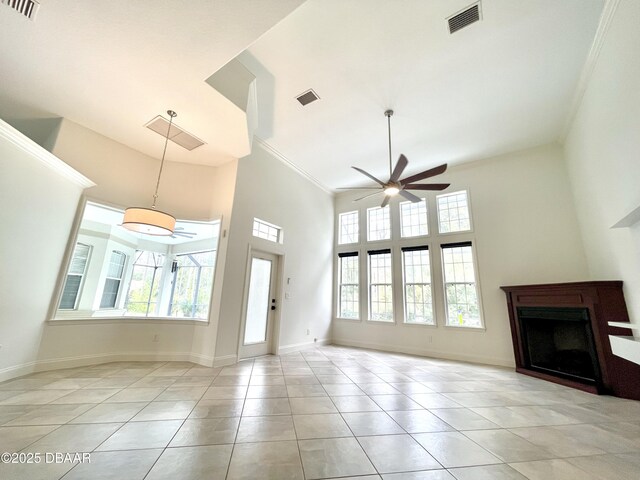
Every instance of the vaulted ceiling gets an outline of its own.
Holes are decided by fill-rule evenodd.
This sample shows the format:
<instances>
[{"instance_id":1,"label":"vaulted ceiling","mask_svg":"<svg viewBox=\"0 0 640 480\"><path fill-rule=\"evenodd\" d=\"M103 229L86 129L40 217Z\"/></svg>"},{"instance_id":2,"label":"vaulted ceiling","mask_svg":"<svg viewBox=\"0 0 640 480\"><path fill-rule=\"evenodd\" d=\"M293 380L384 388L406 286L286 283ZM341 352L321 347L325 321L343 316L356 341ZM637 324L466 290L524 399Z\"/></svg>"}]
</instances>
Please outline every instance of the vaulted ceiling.
<instances>
[{"instance_id":1,"label":"vaulted ceiling","mask_svg":"<svg viewBox=\"0 0 640 480\"><path fill-rule=\"evenodd\" d=\"M162 151L157 135L142 126L169 107L178 112L177 124L207 143L191 152L175 147L169 160L216 165L247 154L242 137L243 112L204 81L235 57L257 77L258 137L298 167L329 188L367 183L348 167L355 164L383 177L388 168L385 108L396 110L392 120L394 157L403 152L411 161L407 174L439 164L471 161L558 140L571 114L581 74L597 29L604 0L481 0L482 20L450 35L445 18L470 5L470 0L244 0L174 2L169 0L105 1L43 0L35 21L29 21L0 4L0 116L6 119L65 117L157 158ZM312 87L322 98L303 108L294 97Z\"/></svg>"}]
</instances>

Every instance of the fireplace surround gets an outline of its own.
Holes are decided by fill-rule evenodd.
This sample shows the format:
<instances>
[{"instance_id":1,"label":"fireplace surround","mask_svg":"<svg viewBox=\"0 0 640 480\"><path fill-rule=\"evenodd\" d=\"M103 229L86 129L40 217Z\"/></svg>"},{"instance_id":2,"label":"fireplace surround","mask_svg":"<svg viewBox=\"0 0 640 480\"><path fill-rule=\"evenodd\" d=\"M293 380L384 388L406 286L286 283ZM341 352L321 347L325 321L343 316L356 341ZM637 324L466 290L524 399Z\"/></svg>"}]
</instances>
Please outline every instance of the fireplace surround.
<instances>
[{"instance_id":1,"label":"fireplace surround","mask_svg":"<svg viewBox=\"0 0 640 480\"><path fill-rule=\"evenodd\" d=\"M504 286L500 288L506 293L517 372L594 393L611 394L625 398L640 399L640 366L612 354L608 335L629 335L629 329L610 326L609 322L629 322L621 281L601 281L535 285Z\"/></svg>"}]
</instances>

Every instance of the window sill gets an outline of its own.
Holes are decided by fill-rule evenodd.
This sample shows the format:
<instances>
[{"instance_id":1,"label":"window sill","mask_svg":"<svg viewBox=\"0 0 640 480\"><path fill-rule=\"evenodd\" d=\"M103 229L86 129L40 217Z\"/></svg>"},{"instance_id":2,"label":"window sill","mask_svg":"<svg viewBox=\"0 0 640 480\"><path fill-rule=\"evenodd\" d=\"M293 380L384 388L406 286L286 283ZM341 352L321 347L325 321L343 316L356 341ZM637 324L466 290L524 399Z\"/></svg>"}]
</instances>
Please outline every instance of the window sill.
<instances>
[{"instance_id":1,"label":"window sill","mask_svg":"<svg viewBox=\"0 0 640 480\"><path fill-rule=\"evenodd\" d=\"M366 322L368 323L377 324L394 326L398 324L397 323L395 320L391 321L370 320L369 321L369 318Z\"/></svg>"},{"instance_id":2,"label":"window sill","mask_svg":"<svg viewBox=\"0 0 640 480\"><path fill-rule=\"evenodd\" d=\"M92 317L70 318L55 318L47 320L48 325L58 325L103 324L129 324L148 323L194 325L208 325L210 321L203 319L185 318L183 319L167 317L108 317Z\"/></svg>"},{"instance_id":3,"label":"window sill","mask_svg":"<svg viewBox=\"0 0 640 480\"><path fill-rule=\"evenodd\" d=\"M402 322L403 327L404 326L417 327L422 327L437 328L438 326L437 324L419 323L406 322Z\"/></svg>"},{"instance_id":4,"label":"window sill","mask_svg":"<svg viewBox=\"0 0 640 480\"><path fill-rule=\"evenodd\" d=\"M482 326L478 327L457 325L448 325L444 325L445 328L461 330L470 331L475 331L484 332L486 331L486 327Z\"/></svg>"},{"instance_id":5,"label":"window sill","mask_svg":"<svg viewBox=\"0 0 640 480\"><path fill-rule=\"evenodd\" d=\"M334 320L336 320L354 323L361 323L362 321L362 319L347 318L339 317L334 317Z\"/></svg>"}]
</instances>

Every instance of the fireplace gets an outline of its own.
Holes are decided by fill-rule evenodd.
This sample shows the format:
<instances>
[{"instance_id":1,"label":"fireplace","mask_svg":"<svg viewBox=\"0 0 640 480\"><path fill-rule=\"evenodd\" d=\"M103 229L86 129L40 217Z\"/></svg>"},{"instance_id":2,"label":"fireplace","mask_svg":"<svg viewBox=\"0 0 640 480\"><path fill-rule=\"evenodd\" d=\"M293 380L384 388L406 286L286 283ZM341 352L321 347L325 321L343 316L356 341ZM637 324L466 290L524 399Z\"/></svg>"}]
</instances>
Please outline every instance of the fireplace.
<instances>
[{"instance_id":1,"label":"fireplace","mask_svg":"<svg viewBox=\"0 0 640 480\"><path fill-rule=\"evenodd\" d=\"M620 281L599 281L556 284L504 286L500 288L506 293L517 372L593 393L603 393L640 400L640 365L612 354L609 336L630 335L629 331L619 325L628 323L629 319ZM616 322L614 327L608 322Z\"/></svg>"},{"instance_id":2,"label":"fireplace","mask_svg":"<svg viewBox=\"0 0 640 480\"><path fill-rule=\"evenodd\" d=\"M551 374L596 386L600 383L601 376L592 327L590 322L588 309L584 308L548 307L517 307L517 314L523 341L524 361L525 365L532 370Z\"/></svg>"}]
</instances>

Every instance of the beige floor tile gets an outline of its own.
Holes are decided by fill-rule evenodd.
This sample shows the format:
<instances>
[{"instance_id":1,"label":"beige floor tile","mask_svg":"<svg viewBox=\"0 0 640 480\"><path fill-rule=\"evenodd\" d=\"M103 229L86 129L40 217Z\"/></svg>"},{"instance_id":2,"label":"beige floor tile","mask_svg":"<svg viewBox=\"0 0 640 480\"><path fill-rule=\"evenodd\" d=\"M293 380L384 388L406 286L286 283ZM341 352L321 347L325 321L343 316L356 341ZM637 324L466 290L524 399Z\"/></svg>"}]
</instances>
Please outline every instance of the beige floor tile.
<instances>
[{"instance_id":1,"label":"beige floor tile","mask_svg":"<svg viewBox=\"0 0 640 480\"><path fill-rule=\"evenodd\" d=\"M633 460L624 454L618 455L604 455L590 456L567 458L566 461L588 473L602 480L605 480L613 478L617 480L638 480L640 471L640 453L628 454L636 457Z\"/></svg>"},{"instance_id":2,"label":"beige floor tile","mask_svg":"<svg viewBox=\"0 0 640 480\"><path fill-rule=\"evenodd\" d=\"M249 375L228 375L224 376L221 372L221 375L217 376L212 383L212 386L248 386L250 377Z\"/></svg>"},{"instance_id":3,"label":"beige floor tile","mask_svg":"<svg viewBox=\"0 0 640 480\"><path fill-rule=\"evenodd\" d=\"M274 415L270 416L242 417L236 441L238 443L250 443L270 441L296 440L296 434L292 417L283 415Z\"/></svg>"},{"instance_id":4,"label":"beige floor tile","mask_svg":"<svg viewBox=\"0 0 640 480\"><path fill-rule=\"evenodd\" d=\"M445 431L450 431L455 429L427 410L411 410L409 411L391 411L387 413L405 430L409 433L423 433Z\"/></svg>"},{"instance_id":5,"label":"beige floor tile","mask_svg":"<svg viewBox=\"0 0 640 480\"><path fill-rule=\"evenodd\" d=\"M93 452L91 455L91 462L79 464L64 476L64 480L143 480L162 452L161 448L152 450L139 450L112 452Z\"/></svg>"},{"instance_id":6,"label":"beige floor tile","mask_svg":"<svg viewBox=\"0 0 640 480\"><path fill-rule=\"evenodd\" d=\"M205 418L228 417L241 416L244 403L244 400L240 399L204 399L199 401L193 409L188 418Z\"/></svg>"},{"instance_id":7,"label":"beige floor tile","mask_svg":"<svg viewBox=\"0 0 640 480\"><path fill-rule=\"evenodd\" d=\"M79 423L121 423L129 421L148 404L146 402L135 402L131 403L103 403L95 406L81 415L73 419L70 423L74 424Z\"/></svg>"},{"instance_id":8,"label":"beige floor tile","mask_svg":"<svg viewBox=\"0 0 640 480\"><path fill-rule=\"evenodd\" d=\"M232 444L235 440L240 417L219 417L221 418L201 419L187 419L171 441L169 447L226 444Z\"/></svg>"},{"instance_id":9,"label":"beige floor tile","mask_svg":"<svg viewBox=\"0 0 640 480\"><path fill-rule=\"evenodd\" d=\"M494 429L498 428L498 425L488 420L484 417L466 408L446 408L444 409L430 409L431 412L453 427L458 430Z\"/></svg>"},{"instance_id":10,"label":"beige floor tile","mask_svg":"<svg viewBox=\"0 0 640 480\"><path fill-rule=\"evenodd\" d=\"M80 390L76 390L69 394L59 398L50 404L82 404L93 403L98 404L118 393L121 389L82 389Z\"/></svg>"},{"instance_id":11,"label":"beige floor tile","mask_svg":"<svg viewBox=\"0 0 640 480\"><path fill-rule=\"evenodd\" d=\"M397 434L405 433L401 427L385 412L360 412L358 413L343 413L342 416L356 436L378 435Z\"/></svg>"},{"instance_id":12,"label":"beige floor tile","mask_svg":"<svg viewBox=\"0 0 640 480\"><path fill-rule=\"evenodd\" d=\"M0 427L0 452L7 452L14 453L19 451L43 437L59 427L58 425L50 425L48 426L28 426L6 427Z\"/></svg>"},{"instance_id":13,"label":"beige floor tile","mask_svg":"<svg viewBox=\"0 0 640 480\"><path fill-rule=\"evenodd\" d=\"M401 392L389 384L387 383L362 383L356 382L357 386L366 394L370 396L377 395L397 395L401 393Z\"/></svg>"},{"instance_id":14,"label":"beige floor tile","mask_svg":"<svg viewBox=\"0 0 640 480\"><path fill-rule=\"evenodd\" d=\"M605 454L607 452L593 442L596 439L573 437L567 432L557 427L522 427L508 430L531 443L547 450L555 457L566 457Z\"/></svg>"},{"instance_id":15,"label":"beige floor tile","mask_svg":"<svg viewBox=\"0 0 640 480\"><path fill-rule=\"evenodd\" d=\"M173 420L186 419L194 408L197 402L193 401L169 401L165 402L155 401L150 403L137 414L131 421Z\"/></svg>"},{"instance_id":16,"label":"beige floor tile","mask_svg":"<svg viewBox=\"0 0 640 480\"><path fill-rule=\"evenodd\" d=\"M419 410L424 408L418 404L407 396L402 394L387 394L385 395L370 395L370 398L384 410L387 411L396 411Z\"/></svg>"},{"instance_id":17,"label":"beige floor tile","mask_svg":"<svg viewBox=\"0 0 640 480\"><path fill-rule=\"evenodd\" d=\"M406 472L402 473L386 474L382 476L382 480L456 480L450 473L443 469L439 470L432 470L417 472Z\"/></svg>"},{"instance_id":18,"label":"beige floor tile","mask_svg":"<svg viewBox=\"0 0 640 480\"><path fill-rule=\"evenodd\" d=\"M596 480L598 477L592 475L564 460L560 459L545 460L517 463L512 463L509 465L530 480Z\"/></svg>"},{"instance_id":19,"label":"beige floor tile","mask_svg":"<svg viewBox=\"0 0 640 480\"><path fill-rule=\"evenodd\" d=\"M379 473L386 473L416 471L443 468L440 464L420 445L410 436L406 435L392 435L361 437L357 438L360 444Z\"/></svg>"},{"instance_id":20,"label":"beige floor tile","mask_svg":"<svg viewBox=\"0 0 640 480\"><path fill-rule=\"evenodd\" d=\"M447 397L441 394L437 393L420 393L408 395L410 398L416 402L421 406L428 409L435 408L452 408L461 407L462 405Z\"/></svg>"},{"instance_id":21,"label":"beige floor tile","mask_svg":"<svg viewBox=\"0 0 640 480\"><path fill-rule=\"evenodd\" d=\"M235 444L226 480L302 480L304 477L297 444L295 441L279 441L273 442Z\"/></svg>"},{"instance_id":22,"label":"beige floor tile","mask_svg":"<svg viewBox=\"0 0 640 480\"><path fill-rule=\"evenodd\" d=\"M152 468L145 480L191 480L214 479L223 479L227 470L232 449L232 445L215 445L211 446L205 446L170 448L166 449Z\"/></svg>"},{"instance_id":23,"label":"beige floor tile","mask_svg":"<svg viewBox=\"0 0 640 480\"><path fill-rule=\"evenodd\" d=\"M324 397L328 396L328 395L322 386L318 384L318 385L286 385L288 396L291 397Z\"/></svg>"},{"instance_id":24,"label":"beige floor tile","mask_svg":"<svg viewBox=\"0 0 640 480\"><path fill-rule=\"evenodd\" d=\"M288 398L268 398L266 399L246 399L245 402L243 412L243 416L283 415L290 415L291 411Z\"/></svg>"},{"instance_id":25,"label":"beige floor tile","mask_svg":"<svg viewBox=\"0 0 640 480\"><path fill-rule=\"evenodd\" d=\"M55 425L64 424L72 420L85 412L94 406L93 404L81 404L79 405L73 404L71 405L46 405L29 411L23 415L5 424L6 426L19 425Z\"/></svg>"},{"instance_id":26,"label":"beige floor tile","mask_svg":"<svg viewBox=\"0 0 640 480\"><path fill-rule=\"evenodd\" d=\"M197 400L201 399L207 389L207 386L171 386L162 392L155 400L158 401Z\"/></svg>"},{"instance_id":27,"label":"beige floor tile","mask_svg":"<svg viewBox=\"0 0 640 480\"><path fill-rule=\"evenodd\" d=\"M33 390L24 392L24 393L12 396L0 402L0 405L42 405L47 404L70 393L70 390L58 389L60 390Z\"/></svg>"},{"instance_id":28,"label":"beige floor tile","mask_svg":"<svg viewBox=\"0 0 640 480\"><path fill-rule=\"evenodd\" d=\"M333 438L335 439L299 440L300 453L304 467L305 477L310 480L324 478L374 474L377 472L355 438Z\"/></svg>"},{"instance_id":29,"label":"beige floor tile","mask_svg":"<svg viewBox=\"0 0 640 480\"><path fill-rule=\"evenodd\" d=\"M125 403L132 402L141 402L143 401L148 402L152 401L164 391L164 387L150 388L135 388L131 387L122 390L104 401L108 403L116 403L121 402Z\"/></svg>"},{"instance_id":30,"label":"beige floor tile","mask_svg":"<svg viewBox=\"0 0 640 480\"><path fill-rule=\"evenodd\" d=\"M293 418L297 439L329 438L354 436L345 422L340 414L313 414L309 415L294 415Z\"/></svg>"},{"instance_id":31,"label":"beige floor tile","mask_svg":"<svg viewBox=\"0 0 640 480\"><path fill-rule=\"evenodd\" d=\"M357 385L353 384L326 384L328 385L323 385L323 387L329 396L335 397L340 396L351 396L366 395Z\"/></svg>"},{"instance_id":32,"label":"beige floor tile","mask_svg":"<svg viewBox=\"0 0 640 480\"><path fill-rule=\"evenodd\" d=\"M451 474L458 480L527 480L524 476L512 468L508 465L500 464L502 465L490 465L470 467L466 467L450 469ZM546 480L552 480L551 476L550 478Z\"/></svg>"},{"instance_id":33,"label":"beige floor tile","mask_svg":"<svg viewBox=\"0 0 640 480\"><path fill-rule=\"evenodd\" d=\"M338 410L338 411L346 413L355 412L370 412L381 411L381 409L370 397L357 395L359 396L343 396L333 397L332 400Z\"/></svg>"},{"instance_id":34,"label":"beige floor tile","mask_svg":"<svg viewBox=\"0 0 640 480\"><path fill-rule=\"evenodd\" d=\"M284 376L260 375L252 375L250 381L249 385L251 386L268 385L279 386L285 385Z\"/></svg>"},{"instance_id":35,"label":"beige floor tile","mask_svg":"<svg viewBox=\"0 0 640 480\"><path fill-rule=\"evenodd\" d=\"M505 462L520 462L556 458L556 456L544 448L537 446L525 440L521 437L503 429L489 430L466 431L462 433L469 438Z\"/></svg>"},{"instance_id":36,"label":"beige floor tile","mask_svg":"<svg viewBox=\"0 0 640 480\"><path fill-rule=\"evenodd\" d=\"M332 401L329 397L308 397L304 398L290 398L289 400L291 408L293 414L316 414L337 413L338 411Z\"/></svg>"},{"instance_id":37,"label":"beige floor tile","mask_svg":"<svg viewBox=\"0 0 640 480\"><path fill-rule=\"evenodd\" d=\"M126 424L96 449L99 451L146 449L162 448L166 447L182 424L182 420L167 421L131 422Z\"/></svg>"},{"instance_id":38,"label":"beige floor tile","mask_svg":"<svg viewBox=\"0 0 640 480\"><path fill-rule=\"evenodd\" d=\"M286 372L284 377L286 385L306 385L319 384L318 379L313 375L287 375Z\"/></svg>"},{"instance_id":39,"label":"beige floor tile","mask_svg":"<svg viewBox=\"0 0 640 480\"><path fill-rule=\"evenodd\" d=\"M5 480L58 480L68 471L76 465L72 463L46 463L43 461L37 464L21 463L0 463L0 479Z\"/></svg>"},{"instance_id":40,"label":"beige floor tile","mask_svg":"<svg viewBox=\"0 0 640 480\"><path fill-rule=\"evenodd\" d=\"M87 452L91 452L120 428L124 424L120 423L106 423L100 424L63 425L39 440L24 449L28 452L62 452L66 453Z\"/></svg>"},{"instance_id":41,"label":"beige floor tile","mask_svg":"<svg viewBox=\"0 0 640 480\"><path fill-rule=\"evenodd\" d=\"M208 388L202 398L205 399L241 399L245 398L247 391L247 386L229 386L221 387L213 386Z\"/></svg>"},{"instance_id":42,"label":"beige floor tile","mask_svg":"<svg viewBox=\"0 0 640 480\"><path fill-rule=\"evenodd\" d=\"M286 386L282 385L255 385L249 387L247 391L247 398L284 398L288 397L287 390Z\"/></svg>"},{"instance_id":43,"label":"beige floor tile","mask_svg":"<svg viewBox=\"0 0 640 480\"><path fill-rule=\"evenodd\" d=\"M427 433L415 434L414 437L437 461L447 468L502 463L499 459L458 432L438 432L436 433Z\"/></svg>"}]
</instances>

